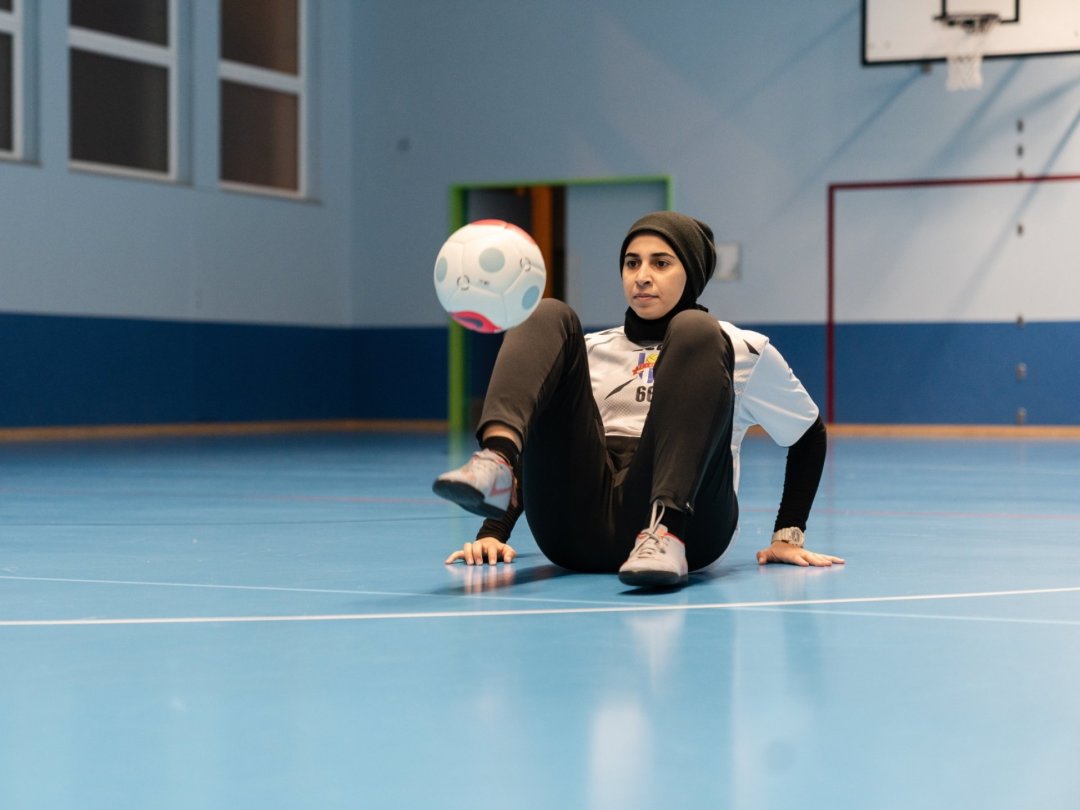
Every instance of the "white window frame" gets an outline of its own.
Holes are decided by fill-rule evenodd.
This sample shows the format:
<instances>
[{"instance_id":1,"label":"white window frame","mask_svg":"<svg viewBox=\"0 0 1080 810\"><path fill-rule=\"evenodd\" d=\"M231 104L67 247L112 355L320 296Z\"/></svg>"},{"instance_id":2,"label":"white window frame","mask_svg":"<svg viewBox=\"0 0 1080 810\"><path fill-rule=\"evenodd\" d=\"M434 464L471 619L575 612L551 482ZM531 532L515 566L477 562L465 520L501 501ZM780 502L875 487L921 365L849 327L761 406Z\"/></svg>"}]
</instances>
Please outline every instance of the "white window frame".
<instances>
[{"instance_id":1,"label":"white window frame","mask_svg":"<svg viewBox=\"0 0 1080 810\"><path fill-rule=\"evenodd\" d=\"M14 0L11 12L0 11L0 32L10 35L12 43L12 149L0 149L0 159L20 160L24 159L24 104L23 93L24 87L23 30L23 5L26 0Z\"/></svg>"},{"instance_id":2,"label":"white window frame","mask_svg":"<svg viewBox=\"0 0 1080 810\"><path fill-rule=\"evenodd\" d=\"M179 43L178 0L167 0L168 28L167 37L168 43L164 46L70 25L68 41L69 51L77 49L97 54L165 68L167 72L168 101L167 110L168 121L167 134L167 170L163 172L69 158L69 166L74 169L119 176L177 182L179 175L177 155L179 135ZM69 131L72 124L69 120Z\"/></svg>"},{"instance_id":3,"label":"white window frame","mask_svg":"<svg viewBox=\"0 0 1080 810\"><path fill-rule=\"evenodd\" d=\"M297 0L298 75L295 75L220 58L219 46L219 90L221 81L228 81L262 89L286 93L297 97L297 174L298 188L293 190L226 180L222 179L219 166L219 187L226 190L298 199L306 198L308 191L308 74L308 49L307 38L308 16L308 0ZM218 135L220 143L222 121L218 121Z\"/></svg>"}]
</instances>

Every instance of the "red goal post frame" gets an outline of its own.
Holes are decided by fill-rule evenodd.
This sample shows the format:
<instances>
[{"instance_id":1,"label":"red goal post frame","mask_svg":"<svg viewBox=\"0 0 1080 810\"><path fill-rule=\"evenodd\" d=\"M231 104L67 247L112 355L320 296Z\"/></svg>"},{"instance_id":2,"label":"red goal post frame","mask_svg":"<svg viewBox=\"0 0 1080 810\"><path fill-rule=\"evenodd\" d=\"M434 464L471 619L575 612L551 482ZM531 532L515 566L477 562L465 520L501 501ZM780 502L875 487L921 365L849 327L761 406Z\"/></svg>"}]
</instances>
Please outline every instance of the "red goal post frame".
<instances>
[{"instance_id":1,"label":"red goal post frame","mask_svg":"<svg viewBox=\"0 0 1080 810\"><path fill-rule=\"evenodd\" d=\"M840 182L829 184L827 192L827 273L826 350L825 366L826 380L826 421L830 424L835 423L836 405L836 371L835 364L836 342L836 322L835 303L836 283L835 272L836 204L837 195L842 192L873 191L932 187L957 186L1013 185L1080 181L1080 174L1064 174L1028 175L1019 174L1010 176L965 177L900 180Z\"/></svg>"}]
</instances>

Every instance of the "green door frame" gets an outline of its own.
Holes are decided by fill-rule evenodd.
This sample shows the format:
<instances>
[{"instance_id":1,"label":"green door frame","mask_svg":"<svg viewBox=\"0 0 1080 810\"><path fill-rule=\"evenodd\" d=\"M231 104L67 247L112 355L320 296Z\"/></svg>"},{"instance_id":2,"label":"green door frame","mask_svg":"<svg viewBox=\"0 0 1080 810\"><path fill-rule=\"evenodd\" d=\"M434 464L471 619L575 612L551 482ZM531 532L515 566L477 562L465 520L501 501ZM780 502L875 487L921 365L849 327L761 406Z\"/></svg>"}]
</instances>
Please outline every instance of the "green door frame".
<instances>
[{"instance_id":1,"label":"green door frame","mask_svg":"<svg viewBox=\"0 0 1080 810\"><path fill-rule=\"evenodd\" d=\"M667 210L674 209L674 184L671 175L645 175L625 177L545 181L532 181L458 184L451 186L449 204L450 223L449 234L467 224L467 199L469 192L479 190L493 190L553 186L569 187L574 186L626 185L648 183L660 183L664 185ZM468 380L468 356L465 329L452 320L448 320L448 428L451 435L456 436L463 434L468 426L469 415Z\"/></svg>"}]
</instances>

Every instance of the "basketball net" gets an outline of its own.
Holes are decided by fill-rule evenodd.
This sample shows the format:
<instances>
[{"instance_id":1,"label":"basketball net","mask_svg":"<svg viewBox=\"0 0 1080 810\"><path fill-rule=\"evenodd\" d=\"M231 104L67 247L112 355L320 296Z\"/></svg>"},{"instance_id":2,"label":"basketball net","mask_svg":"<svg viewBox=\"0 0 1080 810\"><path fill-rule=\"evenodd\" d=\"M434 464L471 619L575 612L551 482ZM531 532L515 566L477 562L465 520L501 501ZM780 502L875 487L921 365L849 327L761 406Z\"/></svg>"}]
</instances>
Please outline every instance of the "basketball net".
<instances>
[{"instance_id":1,"label":"basketball net","mask_svg":"<svg viewBox=\"0 0 1080 810\"><path fill-rule=\"evenodd\" d=\"M1000 21L1000 16L992 14L945 18L941 21L950 26L963 28L963 35L956 40L956 44L947 54L948 71L946 85L947 90L952 91L976 89L981 88L983 82L981 67L989 33Z\"/></svg>"}]
</instances>

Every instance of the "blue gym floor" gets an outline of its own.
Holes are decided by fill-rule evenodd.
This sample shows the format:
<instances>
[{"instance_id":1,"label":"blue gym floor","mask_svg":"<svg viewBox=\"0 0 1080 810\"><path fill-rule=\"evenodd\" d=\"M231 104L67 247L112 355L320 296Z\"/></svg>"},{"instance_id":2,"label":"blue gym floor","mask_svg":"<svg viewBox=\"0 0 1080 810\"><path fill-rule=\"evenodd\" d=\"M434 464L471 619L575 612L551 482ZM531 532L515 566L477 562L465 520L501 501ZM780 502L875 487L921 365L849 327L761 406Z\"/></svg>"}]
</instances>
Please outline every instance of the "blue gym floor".
<instances>
[{"instance_id":1,"label":"blue gym floor","mask_svg":"<svg viewBox=\"0 0 1080 810\"><path fill-rule=\"evenodd\" d=\"M727 556L681 591L648 595L627 590L614 576L566 575L539 556L523 524L515 538L520 554L513 566L485 570L443 566L446 555L472 536L478 520L432 497L429 481L457 461L445 437L429 435L327 435L0 444L0 806L4 810L218 808L829 808L1027 808L1075 810L1080 804L1080 442L834 439L808 537L811 548L845 557L848 565L825 570L756 565L753 553L767 542L779 494L784 452L759 437L744 445L742 532Z\"/></svg>"}]
</instances>

